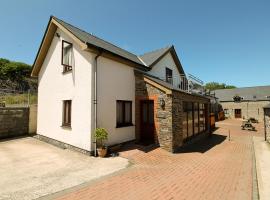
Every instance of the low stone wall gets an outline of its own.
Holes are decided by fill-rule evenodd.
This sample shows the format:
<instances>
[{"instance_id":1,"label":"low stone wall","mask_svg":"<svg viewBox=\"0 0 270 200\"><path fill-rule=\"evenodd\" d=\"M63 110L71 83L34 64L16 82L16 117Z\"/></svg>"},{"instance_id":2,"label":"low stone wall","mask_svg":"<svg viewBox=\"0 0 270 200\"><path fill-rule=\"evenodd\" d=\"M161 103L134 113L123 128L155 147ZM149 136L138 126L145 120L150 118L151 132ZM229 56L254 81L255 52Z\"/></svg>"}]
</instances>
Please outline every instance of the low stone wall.
<instances>
[{"instance_id":1,"label":"low stone wall","mask_svg":"<svg viewBox=\"0 0 270 200\"><path fill-rule=\"evenodd\" d=\"M2 139L12 137L16 137L25 135L30 134L34 134L36 133L37 121L37 106L35 105L30 106L32 107L8 107L0 108L0 139Z\"/></svg>"},{"instance_id":2,"label":"low stone wall","mask_svg":"<svg viewBox=\"0 0 270 200\"><path fill-rule=\"evenodd\" d=\"M28 134L29 126L29 108L25 107L11 108L5 107L7 108L0 108L0 139L11 137L20 136L27 134Z\"/></svg>"},{"instance_id":3,"label":"low stone wall","mask_svg":"<svg viewBox=\"0 0 270 200\"><path fill-rule=\"evenodd\" d=\"M268 108L264 110L264 115L265 113L264 119L265 119L264 123L265 129L265 137L266 141L270 143L270 108Z\"/></svg>"},{"instance_id":4,"label":"low stone wall","mask_svg":"<svg viewBox=\"0 0 270 200\"><path fill-rule=\"evenodd\" d=\"M29 129L28 133L31 134L36 134L37 126L37 105L31 105L29 109Z\"/></svg>"},{"instance_id":5,"label":"low stone wall","mask_svg":"<svg viewBox=\"0 0 270 200\"><path fill-rule=\"evenodd\" d=\"M77 147L71 145L54 139L41 135L38 134L33 137L35 138L50 144L63 149L68 149L79 152L85 154L90 155L94 155L94 153L92 150L91 152Z\"/></svg>"}]
</instances>

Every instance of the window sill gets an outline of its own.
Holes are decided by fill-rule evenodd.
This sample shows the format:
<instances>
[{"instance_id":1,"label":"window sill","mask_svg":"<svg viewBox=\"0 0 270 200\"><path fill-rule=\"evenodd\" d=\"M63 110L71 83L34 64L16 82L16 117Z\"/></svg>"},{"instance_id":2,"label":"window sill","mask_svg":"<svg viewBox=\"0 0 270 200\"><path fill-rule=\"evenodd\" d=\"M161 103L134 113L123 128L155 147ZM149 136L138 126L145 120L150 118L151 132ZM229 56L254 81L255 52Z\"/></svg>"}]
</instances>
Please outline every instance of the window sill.
<instances>
[{"instance_id":1,"label":"window sill","mask_svg":"<svg viewBox=\"0 0 270 200\"><path fill-rule=\"evenodd\" d=\"M62 74L66 74L72 72L72 69L64 71L63 70Z\"/></svg>"},{"instance_id":2,"label":"window sill","mask_svg":"<svg viewBox=\"0 0 270 200\"><path fill-rule=\"evenodd\" d=\"M70 130L72 129L71 125L62 125L61 128L65 129Z\"/></svg>"},{"instance_id":3,"label":"window sill","mask_svg":"<svg viewBox=\"0 0 270 200\"><path fill-rule=\"evenodd\" d=\"M121 128L134 126L134 124L123 124L119 125L116 125L116 128Z\"/></svg>"}]
</instances>

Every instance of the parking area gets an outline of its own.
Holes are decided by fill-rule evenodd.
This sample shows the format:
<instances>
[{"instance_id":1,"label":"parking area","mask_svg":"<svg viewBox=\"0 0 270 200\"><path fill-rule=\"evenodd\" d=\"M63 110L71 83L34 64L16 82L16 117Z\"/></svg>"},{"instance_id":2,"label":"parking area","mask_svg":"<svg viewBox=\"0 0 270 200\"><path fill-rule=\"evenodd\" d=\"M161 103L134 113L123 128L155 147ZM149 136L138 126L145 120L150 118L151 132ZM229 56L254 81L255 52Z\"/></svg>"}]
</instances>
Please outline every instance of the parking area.
<instances>
[{"instance_id":1,"label":"parking area","mask_svg":"<svg viewBox=\"0 0 270 200\"><path fill-rule=\"evenodd\" d=\"M1 176L0 183L0 199L18 199L22 200L39 198L44 199L76 200L101 199L192 199L227 199L232 200L245 199L256 199L258 192L256 188L256 178L254 172L254 153L252 136L263 137L263 124L255 124L257 131L251 131L241 130L241 120L226 120L217 123L217 128L211 137L183 149L180 153L172 154L155 146L145 147L134 145L126 145L122 150L119 157L102 159L91 157L75 152L58 148L30 137L4 141L0 141L0 172ZM134 164L127 167L130 162Z\"/></svg>"},{"instance_id":2,"label":"parking area","mask_svg":"<svg viewBox=\"0 0 270 200\"><path fill-rule=\"evenodd\" d=\"M127 159L121 157L111 158L103 158L105 159L91 157L77 152L59 148L30 137L9 140L0 140L0 200L11 199L26 200L33 199L57 192L101 177L115 172L128 166L129 163Z\"/></svg>"},{"instance_id":3,"label":"parking area","mask_svg":"<svg viewBox=\"0 0 270 200\"><path fill-rule=\"evenodd\" d=\"M254 171L254 154L252 140L252 135L261 136L261 125L255 125L258 130L257 132L247 131L241 130L241 121L237 120L227 120L217 123L217 129L211 137L188 147L176 154L171 154L159 148L154 148L150 149L130 146L124 150L120 155L131 160L135 164L121 173L85 186L81 188L70 191L61 192L48 198L64 200L111 199L163 199L207 199L218 199L237 200L242 199L249 200L258 198L258 193L254 185L256 178ZM228 138L230 131L230 140Z\"/></svg>"}]
</instances>

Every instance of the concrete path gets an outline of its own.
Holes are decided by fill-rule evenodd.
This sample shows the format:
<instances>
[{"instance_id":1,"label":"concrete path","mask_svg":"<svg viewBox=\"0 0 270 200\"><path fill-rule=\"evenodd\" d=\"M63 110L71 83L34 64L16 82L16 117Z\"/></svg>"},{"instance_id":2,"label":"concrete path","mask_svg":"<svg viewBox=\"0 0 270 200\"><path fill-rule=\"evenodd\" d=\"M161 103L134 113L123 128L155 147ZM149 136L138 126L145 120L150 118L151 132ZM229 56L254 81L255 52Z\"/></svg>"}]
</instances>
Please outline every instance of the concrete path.
<instances>
[{"instance_id":1,"label":"concrete path","mask_svg":"<svg viewBox=\"0 0 270 200\"><path fill-rule=\"evenodd\" d=\"M86 155L68 150L61 149L33 138L27 137L29 138L25 138L3 141L0 140L0 199L3 200L26 200L33 199L67 189L74 186L79 185L112 173L124 168L129 164L128 160L120 157L116 158L106 158L104 159L91 157Z\"/></svg>"},{"instance_id":2,"label":"concrete path","mask_svg":"<svg viewBox=\"0 0 270 200\"><path fill-rule=\"evenodd\" d=\"M269 200L270 198L270 144L264 141L264 137L253 137L255 153L256 155L256 161L257 175L259 191L259 195L261 200Z\"/></svg>"},{"instance_id":3,"label":"concrete path","mask_svg":"<svg viewBox=\"0 0 270 200\"><path fill-rule=\"evenodd\" d=\"M252 136L261 134L258 132L243 131L240 127L241 121L226 120L224 124L217 124L218 128L214 135L211 138L193 145L177 154L171 154L159 148L148 149L137 146L131 146L126 148L120 155L131 160L135 164L122 172L89 184L77 189L58 193L57 195L50 198L59 198L59 200L86 200L90 199L111 200L151 199L155 200L174 199L180 200L184 199L201 200L216 199L223 200L251 200L253 196L253 145ZM231 141L227 141L228 130L230 130L231 136Z\"/></svg>"}]
</instances>

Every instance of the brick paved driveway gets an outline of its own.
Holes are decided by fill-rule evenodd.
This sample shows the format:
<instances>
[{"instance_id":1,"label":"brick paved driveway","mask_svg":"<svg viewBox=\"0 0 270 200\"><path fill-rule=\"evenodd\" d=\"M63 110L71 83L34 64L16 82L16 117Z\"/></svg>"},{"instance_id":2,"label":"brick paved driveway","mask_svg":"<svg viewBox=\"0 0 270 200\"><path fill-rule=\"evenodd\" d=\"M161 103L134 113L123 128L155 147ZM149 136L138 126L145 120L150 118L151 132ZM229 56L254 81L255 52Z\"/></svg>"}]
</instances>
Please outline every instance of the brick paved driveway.
<instances>
[{"instance_id":1,"label":"brick paved driveway","mask_svg":"<svg viewBox=\"0 0 270 200\"><path fill-rule=\"evenodd\" d=\"M252 134L261 135L261 127L258 127L260 131L256 132L242 131L240 127L241 122L234 120L227 120L217 124L218 128L211 138L185 149L180 154L170 154L159 148L146 150L143 151L135 148L127 150L121 153L121 156L129 158L134 164L130 168L119 173L83 187L72 192L66 192L58 194L62 200L71 199L149 199L214 199L243 200L252 199L253 186L252 182L253 178L253 163ZM231 141L226 137L228 133L228 129L230 129L231 135Z\"/></svg>"}]
</instances>

